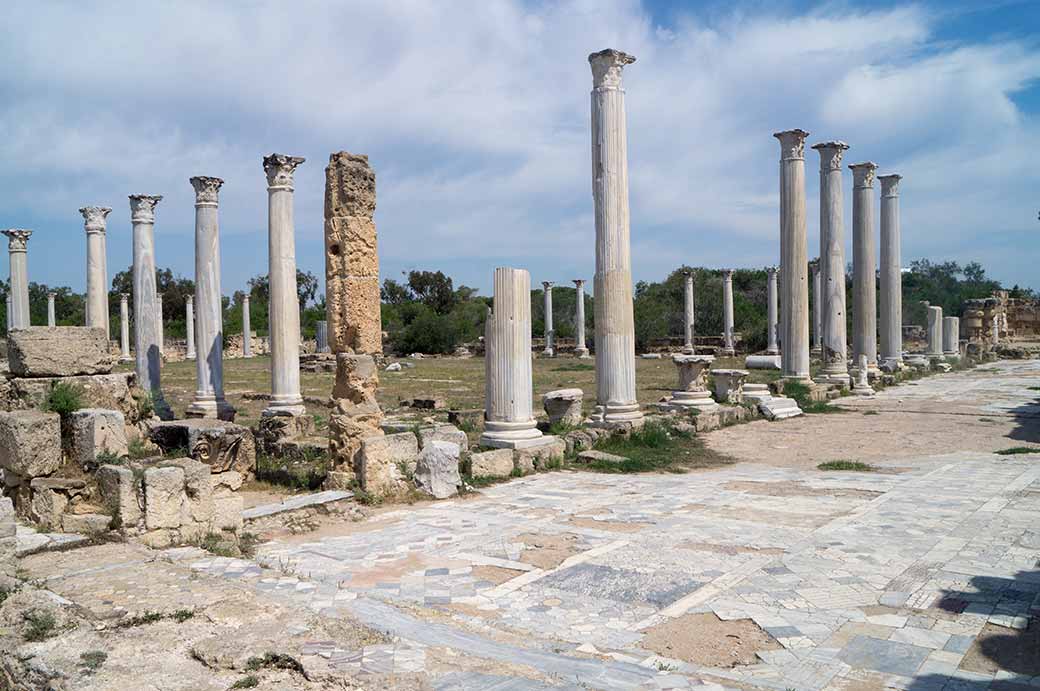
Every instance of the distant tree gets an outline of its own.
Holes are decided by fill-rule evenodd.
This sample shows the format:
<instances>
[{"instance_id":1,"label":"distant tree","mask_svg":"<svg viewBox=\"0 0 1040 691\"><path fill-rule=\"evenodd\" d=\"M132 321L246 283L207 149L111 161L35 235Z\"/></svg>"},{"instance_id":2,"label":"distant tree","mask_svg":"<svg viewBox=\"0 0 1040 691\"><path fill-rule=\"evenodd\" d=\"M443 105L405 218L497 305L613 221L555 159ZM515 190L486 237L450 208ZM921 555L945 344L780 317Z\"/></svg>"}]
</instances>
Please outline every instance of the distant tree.
<instances>
[{"instance_id":1,"label":"distant tree","mask_svg":"<svg viewBox=\"0 0 1040 691\"><path fill-rule=\"evenodd\" d=\"M403 285L392 279L385 279L381 291L381 301L386 304L399 305L413 299L412 294L407 286Z\"/></svg>"},{"instance_id":2,"label":"distant tree","mask_svg":"<svg viewBox=\"0 0 1040 691\"><path fill-rule=\"evenodd\" d=\"M451 311L457 302L458 298L453 288L452 279L446 276L440 271L433 272L412 270L408 275L408 287L415 298L437 313L446 314Z\"/></svg>"}]
</instances>

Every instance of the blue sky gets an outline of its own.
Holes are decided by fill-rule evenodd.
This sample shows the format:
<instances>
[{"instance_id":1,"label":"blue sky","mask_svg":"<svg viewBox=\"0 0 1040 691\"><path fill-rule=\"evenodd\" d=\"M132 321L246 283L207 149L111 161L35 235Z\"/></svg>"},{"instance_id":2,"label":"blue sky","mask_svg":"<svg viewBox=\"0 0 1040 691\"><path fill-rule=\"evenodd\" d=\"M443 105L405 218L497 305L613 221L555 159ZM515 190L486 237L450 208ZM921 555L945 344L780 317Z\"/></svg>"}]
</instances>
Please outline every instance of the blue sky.
<instances>
[{"instance_id":1,"label":"blue sky","mask_svg":"<svg viewBox=\"0 0 1040 691\"><path fill-rule=\"evenodd\" d=\"M589 139L589 52L613 46L639 57L626 71L634 278L657 281L678 264L749 267L778 262L777 144L771 132L798 126L811 132L809 143L838 138L851 144L845 163L873 159L883 172L902 173L903 263L916 258L981 262L1000 281L1039 288L1040 118L1040 2L857 3L632 1L253 3L247 13L233 3L9 3L0 35L0 204L0 227L31 227L29 279L84 290L85 242L79 206L109 205L109 271L130 265L129 193L163 194L156 225L158 264L190 277L193 265L193 175L221 176L222 289L229 294L266 269L266 194L261 157L273 151L306 157L296 184L297 255L300 267L323 277L322 222L324 167L332 151L367 153L377 173L379 242L384 278L415 268L441 270L487 292L495 265L527 267L534 281L591 278L594 266ZM810 253L818 249L818 158L810 150L806 162ZM845 174L846 234L851 242L851 175Z\"/></svg>"}]
</instances>

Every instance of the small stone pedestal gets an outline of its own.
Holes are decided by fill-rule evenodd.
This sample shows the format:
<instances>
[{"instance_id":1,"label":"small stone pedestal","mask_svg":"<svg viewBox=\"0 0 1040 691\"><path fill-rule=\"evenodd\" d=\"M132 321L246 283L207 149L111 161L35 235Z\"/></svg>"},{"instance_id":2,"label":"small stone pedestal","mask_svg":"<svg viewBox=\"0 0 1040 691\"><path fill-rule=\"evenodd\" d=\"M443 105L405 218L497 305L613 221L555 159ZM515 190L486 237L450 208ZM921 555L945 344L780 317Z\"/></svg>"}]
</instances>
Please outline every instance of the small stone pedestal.
<instances>
[{"instance_id":1,"label":"small stone pedestal","mask_svg":"<svg viewBox=\"0 0 1040 691\"><path fill-rule=\"evenodd\" d=\"M583 397L583 390L576 388L551 391L543 395L543 406L551 424L559 423L568 426L579 426L583 419L582 407Z\"/></svg>"},{"instance_id":2,"label":"small stone pedestal","mask_svg":"<svg viewBox=\"0 0 1040 691\"><path fill-rule=\"evenodd\" d=\"M749 375L748 370L728 369L712 370L716 400L721 403L739 404L743 402L743 392L744 382Z\"/></svg>"},{"instance_id":3,"label":"small stone pedestal","mask_svg":"<svg viewBox=\"0 0 1040 691\"><path fill-rule=\"evenodd\" d=\"M771 399L772 395L767 384L751 383L745 383L742 388L743 401L749 403L758 404Z\"/></svg>"},{"instance_id":4,"label":"small stone pedestal","mask_svg":"<svg viewBox=\"0 0 1040 691\"><path fill-rule=\"evenodd\" d=\"M854 386L851 391L852 395L863 396L874 396L875 392L869 384L869 369L867 365L867 359L866 355L860 355L859 364L855 381Z\"/></svg>"},{"instance_id":5,"label":"small stone pedestal","mask_svg":"<svg viewBox=\"0 0 1040 691\"><path fill-rule=\"evenodd\" d=\"M712 399L706 385L706 375L709 367L714 360L714 356L704 355L678 354L673 356L673 362L678 369L679 379L679 390L673 392L670 404L683 409L695 409L703 411L715 410L719 405Z\"/></svg>"}]
</instances>

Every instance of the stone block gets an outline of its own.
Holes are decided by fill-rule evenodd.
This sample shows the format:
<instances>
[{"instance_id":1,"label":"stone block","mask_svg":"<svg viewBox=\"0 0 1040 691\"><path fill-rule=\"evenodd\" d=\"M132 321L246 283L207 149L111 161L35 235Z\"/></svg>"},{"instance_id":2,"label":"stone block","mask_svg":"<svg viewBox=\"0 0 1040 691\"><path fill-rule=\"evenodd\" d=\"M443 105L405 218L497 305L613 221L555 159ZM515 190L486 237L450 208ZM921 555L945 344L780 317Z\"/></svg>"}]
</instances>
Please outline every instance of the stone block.
<instances>
[{"instance_id":1,"label":"stone block","mask_svg":"<svg viewBox=\"0 0 1040 691\"><path fill-rule=\"evenodd\" d=\"M233 491L240 489L244 481L243 474L236 471L227 471L220 473L215 473L210 476L211 485L214 491L223 488Z\"/></svg>"},{"instance_id":2,"label":"stone block","mask_svg":"<svg viewBox=\"0 0 1040 691\"><path fill-rule=\"evenodd\" d=\"M417 464L414 479L417 488L436 498L441 499L456 495L459 487L462 483L459 471L459 459L460 451L459 446L450 442L432 441L422 449Z\"/></svg>"},{"instance_id":3,"label":"stone block","mask_svg":"<svg viewBox=\"0 0 1040 691\"><path fill-rule=\"evenodd\" d=\"M207 465L214 474L234 470L248 477L255 471L256 457L256 441L249 428L230 422L207 418L193 418L159 423L152 426L149 432L149 439L165 451L176 449L186 449L191 458Z\"/></svg>"},{"instance_id":4,"label":"stone block","mask_svg":"<svg viewBox=\"0 0 1040 691\"><path fill-rule=\"evenodd\" d=\"M68 508L70 500L70 491L82 490L84 483L80 480L77 487L66 487L64 482L51 482L49 478L35 478L30 485L31 489L29 517L44 530L60 531L62 524L62 516Z\"/></svg>"},{"instance_id":5,"label":"stone block","mask_svg":"<svg viewBox=\"0 0 1040 691\"><path fill-rule=\"evenodd\" d=\"M596 450L587 450L579 453L577 457L578 462L582 463L601 462L616 464L629 460L628 458L621 456Z\"/></svg>"},{"instance_id":6,"label":"stone block","mask_svg":"<svg viewBox=\"0 0 1040 691\"><path fill-rule=\"evenodd\" d=\"M551 424L557 423L568 426L575 426L580 425L583 419L582 405L583 390L576 388L551 391L543 395L543 406Z\"/></svg>"},{"instance_id":7,"label":"stone block","mask_svg":"<svg viewBox=\"0 0 1040 691\"><path fill-rule=\"evenodd\" d=\"M19 410L7 413L0 411L0 467L24 478L30 478L48 475L56 471L62 463L60 418L57 414L33 410Z\"/></svg>"},{"instance_id":8,"label":"stone block","mask_svg":"<svg viewBox=\"0 0 1040 691\"><path fill-rule=\"evenodd\" d=\"M563 436L567 453L571 453L577 451L579 452L583 450L592 448L595 440L593 436L585 429L571 430Z\"/></svg>"},{"instance_id":9,"label":"stone block","mask_svg":"<svg viewBox=\"0 0 1040 691\"><path fill-rule=\"evenodd\" d=\"M419 430L420 448L424 448L429 443L433 441L443 441L457 444L463 452L469 449L469 442L466 433L452 425L438 425L433 427L424 427Z\"/></svg>"},{"instance_id":10,"label":"stone block","mask_svg":"<svg viewBox=\"0 0 1040 691\"><path fill-rule=\"evenodd\" d=\"M15 330L8 334L8 360L11 373L18 377L59 377L104 374L110 373L118 358L109 352L107 335L103 329L86 327L45 327L41 326Z\"/></svg>"},{"instance_id":11,"label":"stone block","mask_svg":"<svg viewBox=\"0 0 1040 691\"><path fill-rule=\"evenodd\" d=\"M11 538L16 536L16 529L15 514L13 502L9 497L0 497L0 539L4 539Z\"/></svg>"},{"instance_id":12,"label":"stone block","mask_svg":"<svg viewBox=\"0 0 1040 691\"><path fill-rule=\"evenodd\" d=\"M87 513L89 514L64 514L62 521L63 531L67 533L76 533L90 535L107 533L112 522L112 517L102 514Z\"/></svg>"},{"instance_id":13,"label":"stone block","mask_svg":"<svg viewBox=\"0 0 1040 691\"><path fill-rule=\"evenodd\" d=\"M224 495L214 498L213 503L212 528L216 530L231 530L236 532L240 531L243 525L243 519L244 497L232 495Z\"/></svg>"},{"instance_id":14,"label":"stone block","mask_svg":"<svg viewBox=\"0 0 1040 691\"><path fill-rule=\"evenodd\" d=\"M173 466L157 468L148 468L144 473L145 519L146 525L149 530L180 527L186 514L185 479L185 473L182 468Z\"/></svg>"},{"instance_id":15,"label":"stone block","mask_svg":"<svg viewBox=\"0 0 1040 691\"><path fill-rule=\"evenodd\" d=\"M213 492L211 482L211 469L207 464L188 458L180 458L163 462L163 467L174 466L182 469L184 474L185 518L195 523L209 524L213 516Z\"/></svg>"},{"instance_id":16,"label":"stone block","mask_svg":"<svg viewBox=\"0 0 1040 691\"><path fill-rule=\"evenodd\" d=\"M42 378L18 378L10 380L15 395L23 407L40 407L54 384L61 381L77 388L82 392L83 404L89 407L122 411L127 423L133 425L142 419L141 404L147 394L136 385L136 375L132 372L117 373L63 378L56 377Z\"/></svg>"},{"instance_id":17,"label":"stone block","mask_svg":"<svg viewBox=\"0 0 1040 691\"><path fill-rule=\"evenodd\" d=\"M509 449L499 449L471 454L470 459L470 473L473 478L494 477L507 477L511 475L514 469L513 450Z\"/></svg>"},{"instance_id":18,"label":"stone block","mask_svg":"<svg viewBox=\"0 0 1040 691\"><path fill-rule=\"evenodd\" d=\"M143 516L141 501L140 489L132 471L125 467L113 465L104 465L98 470L96 477L99 487L102 502L111 513L115 527L120 528L133 528L139 524Z\"/></svg>"},{"instance_id":19,"label":"stone block","mask_svg":"<svg viewBox=\"0 0 1040 691\"><path fill-rule=\"evenodd\" d=\"M328 490L348 490L352 488L357 479L356 474L351 470L341 470L329 471L323 484L323 489Z\"/></svg>"},{"instance_id":20,"label":"stone block","mask_svg":"<svg viewBox=\"0 0 1040 691\"><path fill-rule=\"evenodd\" d=\"M125 419L122 411L88 408L78 410L69 415L68 422L72 461L79 465L93 463L98 454L106 452L122 458L128 454Z\"/></svg>"},{"instance_id":21,"label":"stone block","mask_svg":"<svg viewBox=\"0 0 1040 691\"><path fill-rule=\"evenodd\" d=\"M396 434L371 436L361 440L361 449L358 455L357 473L362 489L371 494L382 497L397 494L406 488L405 474L415 472L419 452L417 438L411 431Z\"/></svg>"},{"instance_id":22,"label":"stone block","mask_svg":"<svg viewBox=\"0 0 1040 691\"><path fill-rule=\"evenodd\" d=\"M532 470L544 468L550 462L562 461L566 454L566 443L560 438L553 436L544 436L542 444L514 449L514 465L526 473Z\"/></svg>"}]
</instances>

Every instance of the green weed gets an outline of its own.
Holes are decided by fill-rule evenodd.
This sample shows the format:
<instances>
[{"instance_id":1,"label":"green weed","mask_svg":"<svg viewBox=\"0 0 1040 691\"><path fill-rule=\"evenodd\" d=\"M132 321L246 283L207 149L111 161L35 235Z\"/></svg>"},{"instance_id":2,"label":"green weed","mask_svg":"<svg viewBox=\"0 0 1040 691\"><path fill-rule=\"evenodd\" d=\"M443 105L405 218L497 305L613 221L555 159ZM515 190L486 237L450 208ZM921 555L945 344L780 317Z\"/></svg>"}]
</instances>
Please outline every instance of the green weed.
<instances>
[{"instance_id":1,"label":"green weed","mask_svg":"<svg viewBox=\"0 0 1040 691\"><path fill-rule=\"evenodd\" d=\"M998 455L1012 455L1027 454L1040 453L1040 447L1032 447L1021 446L1017 447L1012 447L994 452Z\"/></svg>"},{"instance_id":2,"label":"green weed","mask_svg":"<svg viewBox=\"0 0 1040 691\"><path fill-rule=\"evenodd\" d=\"M44 409L58 414L63 418L83 407L84 390L79 386L63 382L57 382L52 386L44 403Z\"/></svg>"},{"instance_id":3,"label":"green weed","mask_svg":"<svg viewBox=\"0 0 1040 691\"><path fill-rule=\"evenodd\" d=\"M80 654L81 664L90 671L97 671L107 659L107 653L100 651L87 651Z\"/></svg>"},{"instance_id":4,"label":"green weed","mask_svg":"<svg viewBox=\"0 0 1040 691\"><path fill-rule=\"evenodd\" d=\"M51 637L55 634L56 622L53 613L46 611L39 611L33 610L25 613L24 617L28 625L24 635L24 639L29 642L39 642Z\"/></svg>"},{"instance_id":5,"label":"green weed","mask_svg":"<svg viewBox=\"0 0 1040 691\"><path fill-rule=\"evenodd\" d=\"M875 466L862 462L847 460L838 460L821 463L816 467L820 470L827 471L847 471L870 472L878 470Z\"/></svg>"}]
</instances>

